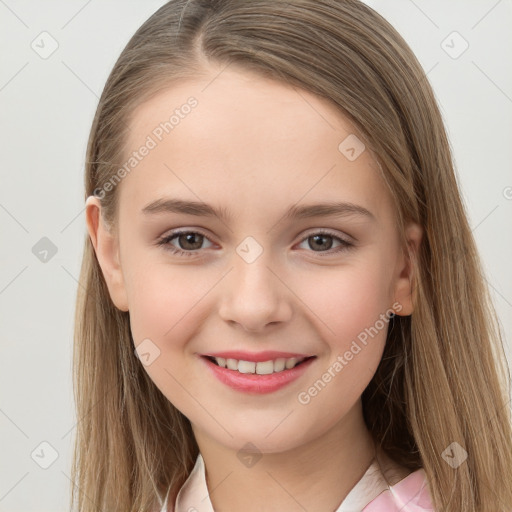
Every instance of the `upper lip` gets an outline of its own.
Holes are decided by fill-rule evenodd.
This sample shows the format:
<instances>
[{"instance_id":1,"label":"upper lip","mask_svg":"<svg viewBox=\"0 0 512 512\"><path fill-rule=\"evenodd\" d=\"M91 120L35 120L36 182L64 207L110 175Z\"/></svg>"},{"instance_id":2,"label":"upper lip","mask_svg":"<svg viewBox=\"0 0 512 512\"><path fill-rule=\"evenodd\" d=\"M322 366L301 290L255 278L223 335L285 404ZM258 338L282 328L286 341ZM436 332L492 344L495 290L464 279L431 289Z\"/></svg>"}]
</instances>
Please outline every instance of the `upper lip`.
<instances>
[{"instance_id":1,"label":"upper lip","mask_svg":"<svg viewBox=\"0 0 512 512\"><path fill-rule=\"evenodd\" d=\"M265 351L254 353L243 351L225 351L221 352L211 352L201 355L203 356L218 357L218 358L242 360L252 362L263 362L282 358L287 359L291 358L304 359L312 356L308 354L304 354L278 351Z\"/></svg>"}]
</instances>

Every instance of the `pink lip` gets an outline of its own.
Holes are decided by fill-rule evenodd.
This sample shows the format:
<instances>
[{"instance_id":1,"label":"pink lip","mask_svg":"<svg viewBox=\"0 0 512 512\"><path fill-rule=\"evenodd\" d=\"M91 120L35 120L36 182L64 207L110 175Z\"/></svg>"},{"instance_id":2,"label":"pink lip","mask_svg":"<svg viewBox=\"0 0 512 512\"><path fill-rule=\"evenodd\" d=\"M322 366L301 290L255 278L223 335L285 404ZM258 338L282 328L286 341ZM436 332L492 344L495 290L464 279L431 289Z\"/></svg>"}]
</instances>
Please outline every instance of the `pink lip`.
<instances>
[{"instance_id":1,"label":"pink lip","mask_svg":"<svg viewBox=\"0 0 512 512\"><path fill-rule=\"evenodd\" d=\"M303 359L312 356L309 354L302 354L274 351L264 351L256 353L252 353L243 351L227 351L223 352L213 352L201 355L206 356L219 357L227 359L231 359L242 360L252 362L263 362L280 358L284 358L286 359L294 357L298 359Z\"/></svg>"},{"instance_id":2,"label":"pink lip","mask_svg":"<svg viewBox=\"0 0 512 512\"><path fill-rule=\"evenodd\" d=\"M273 392L278 390L297 379L303 374L316 358L312 357L295 367L284 371L266 375L248 374L239 373L238 371L220 367L211 361L206 356L199 357L218 380L236 390L248 393L259 394L264 394ZM267 360L275 358L274 356L263 360ZM239 359L248 360L241 357ZM225 356L216 356L220 358Z\"/></svg>"}]
</instances>

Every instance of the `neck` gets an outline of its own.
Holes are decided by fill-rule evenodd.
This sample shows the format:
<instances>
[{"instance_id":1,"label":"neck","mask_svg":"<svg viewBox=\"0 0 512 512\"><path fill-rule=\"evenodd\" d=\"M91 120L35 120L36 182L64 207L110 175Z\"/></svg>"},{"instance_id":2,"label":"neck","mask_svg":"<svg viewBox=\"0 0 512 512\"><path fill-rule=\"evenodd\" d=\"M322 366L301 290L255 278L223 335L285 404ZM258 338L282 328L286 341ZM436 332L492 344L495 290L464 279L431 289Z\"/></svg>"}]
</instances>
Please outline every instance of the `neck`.
<instances>
[{"instance_id":1,"label":"neck","mask_svg":"<svg viewBox=\"0 0 512 512\"><path fill-rule=\"evenodd\" d=\"M237 456L238 451L217 443L194 425L193 430L205 464L206 480L213 508L216 512L261 511L263 505L267 512L315 510L319 512L336 510L347 495L368 469L375 455L375 447L372 437L363 420L361 404L359 400L346 416L322 436L284 452L266 453L253 465L244 466Z\"/></svg>"}]
</instances>

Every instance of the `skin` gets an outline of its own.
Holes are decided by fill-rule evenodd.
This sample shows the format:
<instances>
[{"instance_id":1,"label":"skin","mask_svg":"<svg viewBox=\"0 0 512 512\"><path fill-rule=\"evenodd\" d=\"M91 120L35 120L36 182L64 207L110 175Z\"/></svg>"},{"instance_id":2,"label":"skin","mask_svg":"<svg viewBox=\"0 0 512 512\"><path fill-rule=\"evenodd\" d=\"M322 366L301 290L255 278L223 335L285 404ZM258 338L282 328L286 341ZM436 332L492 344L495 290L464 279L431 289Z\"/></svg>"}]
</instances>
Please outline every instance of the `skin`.
<instances>
[{"instance_id":1,"label":"skin","mask_svg":"<svg viewBox=\"0 0 512 512\"><path fill-rule=\"evenodd\" d=\"M190 420L204 461L210 497L215 511L257 511L265 503L265 511L334 511L365 472L374 456L372 438L364 423L360 397L378 367L385 345L387 325L306 405L299 403L298 394L308 389L347 350L358 335L398 302L401 316L413 313L411 282L414 266L400 246L392 201L368 149L352 162L337 149L341 141L357 131L330 103L305 91L231 67L223 71L211 65L203 77L173 85L139 106L133 114L127 148L138 149L156 126L193 95L199 103L119 184L119 233L110 232L100 218L100 202L95 196L87 199L87 227L115 306L130 313L132 334L136 346L148 337L161 353L145 370L165 396ZM251 395L231 389L207 373L198 354L231 349L252 351L279 350L316 355L316 360L300 378L279 391L264 395ZM231 210L233 217L230 222L172 212L149 216L140 213L146 204L163 196L202 201ZM358 215L285 221L281 218L290 205L344 200L371 210L375 222ZM190 257L174 255L155 242L178 228L202 231L207 237L198 236L191 243L177 237L167 245L196 253ZM250 265L235 250L248 235L254 238L264 251ZM327 236L322 250L311 237L323 228L354 243L353 248L335 253L341 242ZM250 441L263 456L251 468L244 465L236 455ZM416 251L421 239L421 227L411 223L405 232L412 251Z\"/></svg>"}]
</instances>

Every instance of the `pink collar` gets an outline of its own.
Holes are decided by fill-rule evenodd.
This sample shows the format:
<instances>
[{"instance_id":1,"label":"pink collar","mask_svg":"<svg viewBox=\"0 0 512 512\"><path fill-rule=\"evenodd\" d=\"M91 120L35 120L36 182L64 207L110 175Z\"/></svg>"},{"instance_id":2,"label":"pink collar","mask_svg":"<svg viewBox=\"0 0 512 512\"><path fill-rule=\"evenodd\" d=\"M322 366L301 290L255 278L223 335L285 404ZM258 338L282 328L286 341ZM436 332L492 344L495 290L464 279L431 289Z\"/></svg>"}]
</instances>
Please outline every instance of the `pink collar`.
<instances>
[{"instance_id":1,"label":"pink collar","mask_svg":"<svg viewBox=\"0 0 512 512\"><path fill-rule=\"evenodd\" d=\"M420 469L413 472L393 485L389 486L386 481L378 463L374 460L363 476L356 484L336 510L335 512L434 512L424 470ZM168 507L167 495L160 512L187 512L191 510L199 512L215 512L210 500L205 475L204 461L200 453L188 478L178 493L174 507Z\"/></svg>"}]
</instances>

